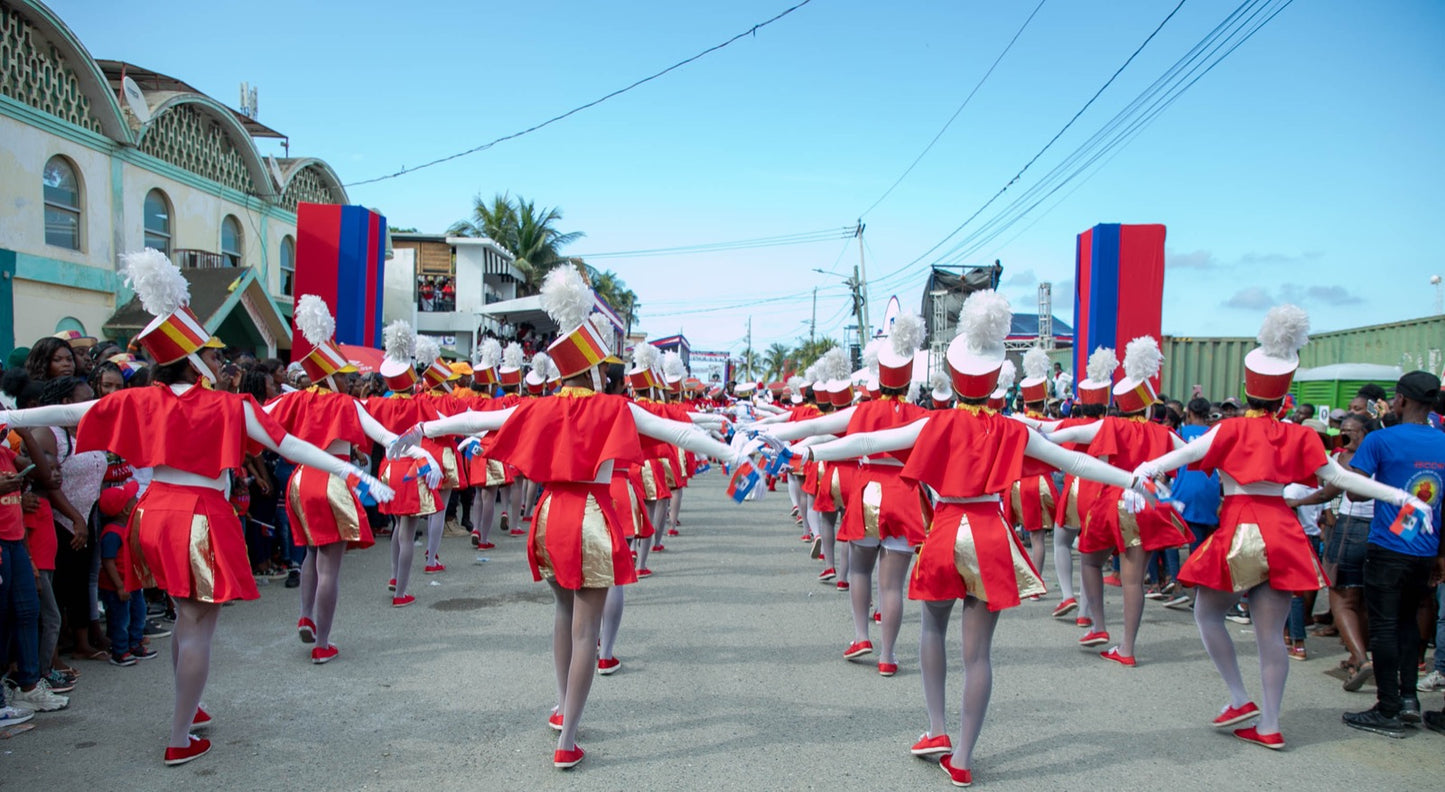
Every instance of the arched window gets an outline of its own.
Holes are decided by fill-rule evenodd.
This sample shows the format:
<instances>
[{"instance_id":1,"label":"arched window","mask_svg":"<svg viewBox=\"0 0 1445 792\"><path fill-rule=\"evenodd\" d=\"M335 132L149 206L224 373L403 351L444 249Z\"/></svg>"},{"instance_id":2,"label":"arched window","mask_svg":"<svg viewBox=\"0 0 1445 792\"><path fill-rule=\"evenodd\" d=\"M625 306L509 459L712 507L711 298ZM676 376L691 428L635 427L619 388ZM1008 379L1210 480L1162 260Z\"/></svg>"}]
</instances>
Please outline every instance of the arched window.
<instances>
[{"instance_id":1,"label":"arched window","mask_svg":"<svg viewBox=\"0 0 1445 792\"><path fill-rule=\"evenodd\" d=\"M143 207L144 225L144 245L162 252L169 256L171 252L171 211L169 202L165 194L159 189L153 189L146 194Z\"/></svg>"},{"instance_id":2,"label":"arched window","mask_svg":"<svg viewBox=\"0 0 1445 792\"><path fill-rule=\"evenodd\" d=\"M227 265L235 267L241 266L242 254L242 231L238 220L234 216L228 215L223 219L221 227L221 253Z\"/></svg>"},{"instance_id":3,"label":"arched window","mask_svg":"<svg viewBox=\"0 0 1445 792\"><path fill-rule=\"evenodd\" d=\"M294 296L295 266L295 244L290 236L284 236L281 242L280 251L280 286L281 294L287 296Z\"/></svg>"},{"instance_id":4,"label":"arched window","mask_svg":"<svg viewBox=\"0 0 1445 792\"><path fill-rule=\"evenodd\" d=\"M43 173L43 193L45 241L49 245L75 250L81 249L81 188L75 166L64 157L54 156L46 163Z\"/></svg>"}]
</instances>

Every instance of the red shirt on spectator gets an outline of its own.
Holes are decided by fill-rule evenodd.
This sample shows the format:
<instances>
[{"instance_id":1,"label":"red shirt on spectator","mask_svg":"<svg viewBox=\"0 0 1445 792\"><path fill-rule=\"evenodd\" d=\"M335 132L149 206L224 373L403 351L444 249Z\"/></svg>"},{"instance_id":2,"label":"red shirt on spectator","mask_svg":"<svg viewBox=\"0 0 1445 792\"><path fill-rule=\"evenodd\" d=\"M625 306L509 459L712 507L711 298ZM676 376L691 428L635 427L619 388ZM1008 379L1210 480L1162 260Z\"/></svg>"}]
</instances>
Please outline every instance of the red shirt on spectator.
<instances>
[{"instance_id":1,"label":"red shirt on spectator","mask_svg":"<svg viewBox=\"0 0 1445 792\"><path fill-rule=\"evenodd\" d=\"M0 495L0 540L9 541L21 541L25 539L26 529L21 505L22 493L18 488L17 490ZM13 464L17 454L8 446L0 445L0 473L14 474L18 472Z\"/></svg>"}]
</instances>

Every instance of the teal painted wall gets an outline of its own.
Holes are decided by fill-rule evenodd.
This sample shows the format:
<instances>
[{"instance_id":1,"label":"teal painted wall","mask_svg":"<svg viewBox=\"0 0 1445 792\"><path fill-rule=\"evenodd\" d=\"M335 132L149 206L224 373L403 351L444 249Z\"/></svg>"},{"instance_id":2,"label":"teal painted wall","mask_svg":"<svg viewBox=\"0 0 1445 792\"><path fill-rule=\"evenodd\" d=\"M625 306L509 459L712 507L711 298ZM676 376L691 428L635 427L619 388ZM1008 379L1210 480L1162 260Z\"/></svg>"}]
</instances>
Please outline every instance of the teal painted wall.
<instances>
[{"instance_id":1,"label":"teal painted wall","mask_svg":"<svg viewBox=\"0 0 1445 792\"><path fill-rule=\"evenodd\" d=\"M0 249L0 347L7 356L14 347L14 322L13 283L16 272L16 252L8 250Z\"/></svg>"}]
</instances>

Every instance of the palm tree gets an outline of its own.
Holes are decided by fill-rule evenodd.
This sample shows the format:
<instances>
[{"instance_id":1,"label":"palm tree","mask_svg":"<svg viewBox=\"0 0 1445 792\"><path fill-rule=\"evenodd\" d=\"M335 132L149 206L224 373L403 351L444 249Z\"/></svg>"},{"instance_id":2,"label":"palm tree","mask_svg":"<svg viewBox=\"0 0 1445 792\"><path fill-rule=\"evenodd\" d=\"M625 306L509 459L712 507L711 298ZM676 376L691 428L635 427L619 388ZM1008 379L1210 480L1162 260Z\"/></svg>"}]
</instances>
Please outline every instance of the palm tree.
<instances>
[{"instance_id":1,"label":"palm tree","mask_svg":"<svg viewBox=\"0 0 1445 792\"><path fill-rule=\"evenodd\" d=\"M472 218L458 221L447 232L459 236L487 236L515 254L514 264L527 277L522 291L535 294L549 270L567 260L560 253L561 249L583 237L583 232L561 232L554 225L563 218L561 209L555 207L538 209L534 202L520 197L513 199L506 193L494 195L489 204L479 195L475 197Z\"/></svg>"},{"instance_id":2,"label":"palm tree","mask_svg":"<svg viewBox=\"0 0 1445 792\"><path fill-rule=\"evenodd\" d=\"M789 347L780 343L771 344L763 355L762 364L765 371L765 380L775 381L792 368L793 353Z\"/></svg>"},{"instance_id":3,"label":"palm tree","mask_svg":"<svg viewBox=\"0 0 1445 792\"><path fill-rule=\"evenodd\" d=\"M630 334L632 324L640 305L636 295L616 273L610 270L598 270L584 263L579 259L572 259L582 266L592 287L623 319Z\"/></svg>"},{"instance_id":4,"label":"palm tree","mask_svg":"<svg viewBox=\"0 0 1445 792\"><path fill-rule=\"evenodd\" d=\"M743 381L755 380L757 371L760 367L760 363L759 356L755 350L747 349L740 356L740 369L744 374Z\"/></svg>"},{"instance_id":5,"label":"palm tree","mask_svg":"<svg viewBox=\"0 0 1445 792\"><path fill-rule=\"evenodd\" d=\"M826 352L833 347L838 346L838 342L825 338L808 341L800 338L798 345L793 352L794 356L793 363L796 369L801 370L811 365Z\"/></svg>"}]
</instances>

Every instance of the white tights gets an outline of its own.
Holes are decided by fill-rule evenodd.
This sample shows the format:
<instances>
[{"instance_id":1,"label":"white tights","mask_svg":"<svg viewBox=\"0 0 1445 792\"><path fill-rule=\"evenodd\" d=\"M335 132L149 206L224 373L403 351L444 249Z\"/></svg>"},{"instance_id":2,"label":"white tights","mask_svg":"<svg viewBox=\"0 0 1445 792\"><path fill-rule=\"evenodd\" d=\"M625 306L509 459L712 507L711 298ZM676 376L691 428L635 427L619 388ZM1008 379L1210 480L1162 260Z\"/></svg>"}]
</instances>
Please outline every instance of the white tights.
<instances>
[{"instance_id":1,"label":"white tights","mask_svg":"<svg viewBox=\"0 0 1445 792\"><path fill-rule=\"evenodd\" d=\"M428 516L426 526L426 542L425 561L426 565L432 565L438 563L438 556L440 544L445 526L446 506L452 492L449 488L440 491L437 503L440 507L438 511Z\"/></svg>"},{"instance_id":2,"label":"white tights","mask_svg":"<svg viewBox=\"0 0 1445 792\"><path fill-rule=\"evenodd\" d=\"M616 640L619 632L625 604L625 586L615 586L609 589L604 606L600 630L599 657L606 659L613 659Z\"/></svg>"},{"instance_id":3,"label":"white tights","mask_svg":"<svg viewBox=\"0 0 1445 792\"><path fill-rule=\"evenodd\" d=\"M1076 593L1073 583L1073 563L1072 546L1080 531L1076 528L1059 525L1053 531L1055 569L1062 600L1074 598L1078 601L1081 612L1085 610L1086 597L1080 592Z\"/></svg>"},{"instance_id":4,"label":"white tights","mask_svg":"<svg viewBox=\"0 0 1445 792\"><path fill-rule=\"evenodd\" d=\"M800 477L787 473L786 476L788 492L790 501L794 509L801 509L802 499L802 485Z\"/></svg>"},{"instance_id":5,"label":"white tights","mask_svg":"<svg viewBox=\"0 0 1445 792\"><path fill-rule=\"evenodd\" d=\"M476 528L479 532L480 543L488 543L495 516L496 492L496 487L476 487L473 496L473 504L472 511L476 516Z\"/></svg>"},{"instance_id":6,"label":"white tights","mask_svg":"<svg viewBox=\"0 0 1445 792\"><path fill-rule=\"evenodd\" d=\"M192 599L174 598L177 615L171 644L175 699L168 747L182 748L189 746L189 732L207 683L212 644L221 606L216 603L207 603Z\"/></svg>"},{"instance_id":7,"label":"white tights","mask_svg":"<svg viewBox=\"0 0 1445 792\"><path fill-rule=\"evenodd\" d=\"M964 600L962 617L962 645L965 677L961 709L961 734L953 752L952 765L970 770L973 750L980 734L991 696L992 682L991 645L999 614L989 610L985 603L970 596ZM954 601L923 601L920 646L920 669L922 674L930 737L946 734L945 701L947 668L945 638Z\"/></svg>"},{"instance_id":8,"label":"white tights","mask_svg":"<svg viewBox=\"0 0 1445 792\"><path fill-rule=\"evenodd\" d=\"M329 637L335 614L339 591L339 572L347 546L340 541L322 546L308 548L301 572L301 618L312 620L316 624L316 646L323 648L330 646Z\"/></svg>"},{"instance_id":9,"label":"white tights","mask_svg":"<svg viewBox=\"0 0 1445 792\"><path fill-rule=\"evenodd\" d=\"M880 559L878 581L879 611L881 615L881 632L880 662L896 663L896 642L901 627L904 587L912 554L875 547L856 546L849 543L849 575L852 613L855 630L855 641L869 641L869 626L872 622L872 575L875 564Z\"/></svg>"},{"instance_id":10,"label":"white tights","mask_svg":"<svg viewBox=\"0 0 1445 792\"><path fill-rule=\"evenodd\" d=\"M418 516L408 515L406 516L397 516L391 539L392 575L396 582L394 597L399 598L405 596L414 556L414 537L418 520L425 519Z\"/></svg>"},{"instance_id":11,"label":"white tights","mask_svg":"<svg viewBox=\"0 0 1445 792\"><path fill-rule=\"evenodd\" d=\"M1120 574L1124 604L1124 636L1119 646L1119 654L1128 657L1134 656L1136 639L1141 622L1145 598L1143 585L1148 555L1142 547L1127 547L1121 558L1121 569ZM1103 566L1110 558L1110 550L1084 554L1081 576L1093 625L1092 631L1107 632L1104 613L1103 581Z\"/></svg>"},{"instance_id":12,"label":"white tights","mask_svg":"<svg viewBox=\"0 0 1445 792\"><path fill-rule=\"evenodd\" d=\"M841 512L828 512L812 511L818 530L815 535L822 536L822 555L827 567L835 568L838 582L848 582L849 556L849 545L845 541L840 547L836 540L836 527Z\"/></svg>"},{"instance_id":13,"label":"white tights","mask_svg":"<svg viewBox=\"0 0 1445 792\"><path fill-rule=\"evenodd\" d=\"M601 588L566 589L549 579L555 597L553 651L558 693L558 710L563 716L563 726L557 742L558 751L576 749L576 736L579 723L594 677L597 658L597 646L608 590Z\"/></svg>"},{"instance_id":14,"label":"white tights","mask_svg":"<svg viewBox=\"0 0 1445 792\"><path fill-rule=\"evenodd\" d=\"M1253 622L1258 651L1262 684L1261 715L1256 727L1260 734L1275 734L1279 732L1279 717L1289 664L1283 633L1290 609L1291 593L1274 590L1266 582L1248 590L1250 616ZM1242 706L1249 700L1243 681L1234 646L1225 623L1225 613L1240 600L1240 593L1212 589L1200 586L1197 591L1194 614L1206 651L1229 690L1232 708Z\"/></svg>"}]
</instances>

